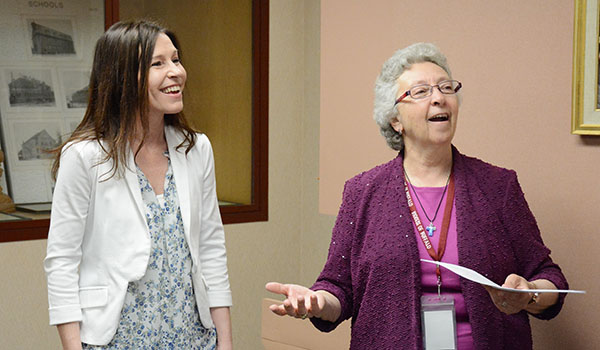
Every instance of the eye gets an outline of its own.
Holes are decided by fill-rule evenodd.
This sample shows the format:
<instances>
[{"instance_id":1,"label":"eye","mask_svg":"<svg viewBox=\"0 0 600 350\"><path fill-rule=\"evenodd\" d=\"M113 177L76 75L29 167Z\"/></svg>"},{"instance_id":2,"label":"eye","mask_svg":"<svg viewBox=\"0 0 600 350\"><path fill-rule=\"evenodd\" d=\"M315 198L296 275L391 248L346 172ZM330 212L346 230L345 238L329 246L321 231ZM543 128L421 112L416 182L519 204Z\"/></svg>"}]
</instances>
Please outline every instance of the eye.
<instances>
[{"instance_id":1,"label":"eye","mask_svg":"<svg viewBox=\"0 0 600 350\"><path fill-rule=\"evenodd\" d=\"M176 64L180 64L181 63L181 59L177 57L177 58L172 59L172 62Z\"/></svg>"},{"instance_id":2,"label":"eye","mask_svg":"<svg viewBox=\"0 0 600 350\"><path fill-rule=\"evenodd\" d=\"M439 84L440 91L443 93L454 93L456 88L455 83L452 81L444 81Z\"/></svg>"},{"instance_id":3,"label":"eye","mask_svg":"<svg viewBox=\"0 0 600 350\"><path fill-rule=\"evenodd\" d=\"M151 63L151 66L154 67L159 67L163 64L162 63L161 61L155 61Z\"/></svg>"},{"instance_id":4,"label":"eye","mask_svg":"<svg viewBox=\"0 0 600 350\"><path fill-rule=\"evenodd\" d=\"M416 86L410 89L410 93L411 97L416 98L423 97L427 95L429 90L430 90L430 87L426 85L418 85L420 86Z\"/></svg>"}]
</instances>

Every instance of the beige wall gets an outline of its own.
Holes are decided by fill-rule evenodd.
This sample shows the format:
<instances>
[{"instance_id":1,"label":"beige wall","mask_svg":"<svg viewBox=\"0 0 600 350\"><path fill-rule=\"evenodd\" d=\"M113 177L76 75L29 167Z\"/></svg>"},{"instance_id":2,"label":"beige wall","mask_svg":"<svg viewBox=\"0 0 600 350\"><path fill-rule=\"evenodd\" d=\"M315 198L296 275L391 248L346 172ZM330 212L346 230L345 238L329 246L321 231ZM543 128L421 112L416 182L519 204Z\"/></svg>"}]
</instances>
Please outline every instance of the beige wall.
<instances>
[{"instance_id":1,"label":"beige wall","mask_svg":"<svg viewBox=\"0 0 600 350\"><path fill-rule=\"evenodd\" d=\"M599 323L600 300L594 294L600 287L593 261L600 244L600 186L597 181L600 170L600 138L570 135L572 51L574 2L562 0L448 1L415 1L379 0L374 2L329 0L321 3L321 85L320 210L328 214L337 213L344 179L393 158L394 153L387 148L372 118L373 85L382 64L397 49L418 41L435 42L448 57L455 78L464 82L463 97L455 143L462 152L517 171L527 199L541 229L545 242L553 251L552 257L560 264L573 288L589 290L589 294L568 296L564 311L552 322L533 321L536 349L593 349L600 345L600 334L590 325Z\"/></svg>"},{"instance_id":2,"label":"beige wall","mask_svg":"<svg viewBox=\"0 0 600 350\"><path fill-rule=\"evenodd\" d=\"M536 349L592 349L592 344L600 344L600 335L594 332L600 307L592 292L600 287L591 263L595 247L600 247L596 234L600 225L597 209L600 193L592 175L600 170L593 157L600 155L600 141L596 138L581 138L569 135L570 42L571 24L564 24L553 32L560 44L544 44L541 52L548 56L524 57L523 62L558 62L550 71L564 90L554 100L566 100L557 106L545 95L500 103L496 95L488 95L483 108L471 94L486 84L480 77L497 76L516 69L498 58L490 60L491 53L484 52L468 36L462 45L441 44L447 39L442 37L438 43L449 53L457 77L467 78L471 87L461 110L461 121L457 142L463 151L517 170L529 201L541 227L547 244L553 248L553 256L563 267L573 287L591 290L590 295L569 297L564 312L551 323L533 321ZM236 349L260 350L260 298L270 295L262 290L266 281L275 280L310 284L322 267L328 247L334 216L319 214L319 184L320 140L320 46L321 6L319 0L272 0L271 4L270 93L269 222L226 226L230 274L235 304L232 310ZM0 244L0 349L58 349L58 340L53 329L47 326L45 283L41 264L45 251L45 241ZM372 95L345 101L357 107L339 120L340 124L356 124L362 115L370 123L370 105L361 113L357 112L363 103L370 104ZM375 72L393 48L371 52L374 67L360 67L374 70L365 80L371 90ZM361 134L374 133L375 154L383 161L388 158L375 128L370 124ZM381 20L377 17L356 14L354 21L362 21L356 27L365 29ZM520 11L523 20L539 24L538 10L545 14L544 6L539 6L536 11ZM435 1L442 8L431 12L428 1L418 13L456 13L457 9L445 8L444 2ZM559 25L564 15L571 22L572 12L570 5L563 5L552 22ZM478 57L475 64L469 65L456 58L461 49ZM538 78L539 70L519 69L525 82ZM475 8L463 15L462 21L478 18L483 11ZM387 41L379 35L364 36L366 40ZM511 41L528 43L510 31ZM351 58L366 49L355 45ZM346 21L344 9L340 9L338 21ZM495 113L499 110L507 111L500 118ZM574 173L579 177L574 181L567 181ZM490 36L490 41L497 42L503 39ZM503 12L499 6L488 11ZM345 94L353 88L349 86L341 91ZM350 151L338 152L340 158ZM329 18L323 26L336 20ZM511 18L520 17L510 12ZM364 165L355 172L368 168ZM556 204L558 199L567 204Z\"/></svg>"},{"instance_id":3,"label":"beige wall","mask_svg":"<svg viewBox=\"0 0 600 350\"><path fill-rule=\"evenodd\" d=\"M0 349L7 349L24 350L36 348L45 349L59 349L59 342L55 330L48 326L46 283L42 262L45 255L46 240L0 244Z\"/></svg>"}]
</instances>

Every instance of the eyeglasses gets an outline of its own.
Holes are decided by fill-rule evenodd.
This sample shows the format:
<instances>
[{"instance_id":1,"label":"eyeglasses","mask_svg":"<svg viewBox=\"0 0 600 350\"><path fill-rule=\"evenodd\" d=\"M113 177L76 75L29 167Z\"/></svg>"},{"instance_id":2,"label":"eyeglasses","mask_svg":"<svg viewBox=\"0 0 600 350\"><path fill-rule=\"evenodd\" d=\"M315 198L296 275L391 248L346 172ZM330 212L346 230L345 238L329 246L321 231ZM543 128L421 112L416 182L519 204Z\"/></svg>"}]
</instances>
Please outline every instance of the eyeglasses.
<instances>
[{"instance_id":1,"label":"eyeglasses","mask_svg":"<svg viewBox=\"0 0 600 350\"><path fill-rule=\"evenodd\" d=\"M462 83L456 80L445 80L435 85L423 84L417 85L412 87L401 95L395 102L395 105L402 101L402 100L408 96L410 96L414 99L422 99L431 96L433 92L433 88L437 87L440 92L448 95L455 94L462 88Z\"/></svg>"}]
</instances>

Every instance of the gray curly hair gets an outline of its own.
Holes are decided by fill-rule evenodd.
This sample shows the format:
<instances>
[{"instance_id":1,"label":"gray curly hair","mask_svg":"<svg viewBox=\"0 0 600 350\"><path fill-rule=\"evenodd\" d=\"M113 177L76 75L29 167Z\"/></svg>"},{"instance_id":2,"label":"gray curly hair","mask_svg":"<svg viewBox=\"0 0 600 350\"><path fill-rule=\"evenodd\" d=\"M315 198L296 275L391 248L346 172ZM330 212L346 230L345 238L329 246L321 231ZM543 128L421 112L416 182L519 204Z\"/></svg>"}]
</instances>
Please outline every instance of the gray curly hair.
<instances>
[{"instance_id":1,"label":"gray curly hair","mask_svg":"<svg viewBox=\"0 0 600 350\"><path fill-rule=\"evenodd\" d=\"M382 134L391 148L397 151L402 151L404 145L402 134L393 129L390 123L394 118L399 117L398 111L395 107L395 102L398 91L397 79L406 70L410 68L412 64L426 62L434 63L444 69L451 79L452 75L450 69L447 63L446 58L436 46L430 43L416 43L397 51L384 63L381 72L377 78L375 84L374 114L374 118L379 127Z\"/></svg>"}]
</instances>

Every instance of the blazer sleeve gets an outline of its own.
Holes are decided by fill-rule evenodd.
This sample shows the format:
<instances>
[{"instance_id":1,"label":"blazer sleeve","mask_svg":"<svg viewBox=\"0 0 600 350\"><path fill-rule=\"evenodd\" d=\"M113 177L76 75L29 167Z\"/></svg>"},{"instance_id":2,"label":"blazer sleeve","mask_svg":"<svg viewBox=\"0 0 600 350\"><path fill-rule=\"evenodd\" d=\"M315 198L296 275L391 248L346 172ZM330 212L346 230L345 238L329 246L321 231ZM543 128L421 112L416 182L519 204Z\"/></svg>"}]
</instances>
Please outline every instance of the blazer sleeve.
<instances>
[{"instance_id":1,"label":"blazer sleeve","mask_svg":"<svg viewBox=\"0 0 600 350\"><path fill-rule=\"evenodd\" d=\"M549 280L559 289L568 289L568 283L559 266L553 262L550 256L550 249L544 245L536 220L529 207L519 183L515 172L511 171L512 175L507 183L506 197L503 208L504 222L511 237L511 241L520 269L519 274L528 280L545 279ZM532 314L532 316L542 319L550 319L556 316L561 310L566 294L559 294L559 298L556 304L548 308L539 314Z\"/></svg>"},{"instance_id":2,"label":"blazer sleeve","mask_svg":"<svg viewBox=\"0 0 600 350\"><path fill-rule=\"evenodd\" d=\"M232 305L232 298L228 276L227 262L224 230L220 214L216 190L216 184L214 166L214 158L210 142L205 135L199 135L199 141L203 157L202 156L203 175L202 179L203 183L201 223L199 259L200 257L202 272L208 286L208 296L210 307L223 307Z\"/></svg>"},{"instance_id":3,"label":"blazer sleeve","mask_svg":"<svg viewBox=\"0 0 600 350\"><path fill-rule=\"evenodd\" d=\"M342 202L333 230L327 260L323 269L314 285L310 288L313 290L323 290L327 291L336 297L340 302L341 308L341 312L340 316L336 322L330 322L322 320L318 318L310 318L311 322L320 330L326 332L332 331L343 321L351 317L353 312L353 296L351 262L354 232L356 226L357 207L359 204L357 189L359 182L350 180L345 184Z\"/></svg>"},{"instance_id":4,"label":"blazer sleeve","mask_svg":"<svg viewBox=\"0 0 600 350\"><path fill-rule=\"evenodd\" d=\"M90 168L85 158L81 153L82 144L72 144L63 148L60 160L60 164L53 196L50 226L47 244L47 254L44 262L44 266L47 278L50 325L54 325L82 320L82 315L79 297L79 277L78 270L81 259L81 249L92 189L92 183L89 172Z\"/></svg>"}]
</instances>

